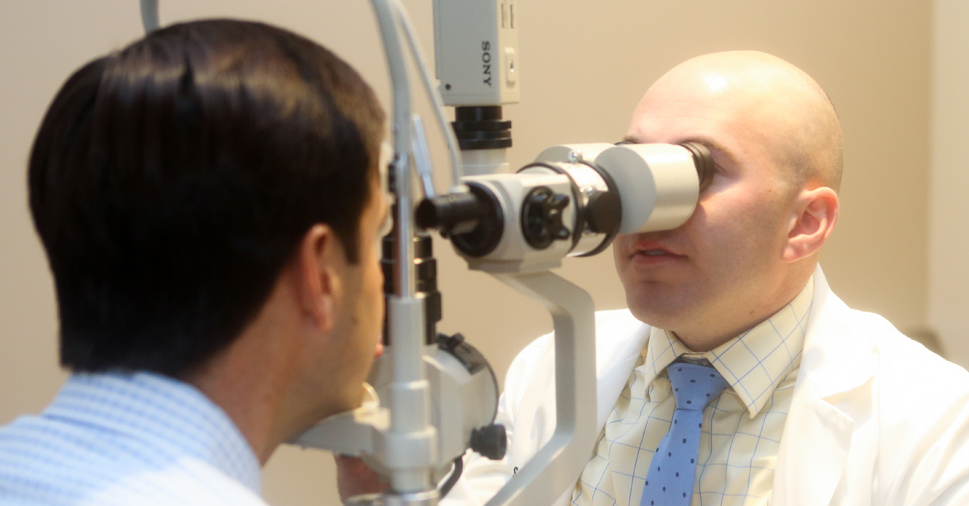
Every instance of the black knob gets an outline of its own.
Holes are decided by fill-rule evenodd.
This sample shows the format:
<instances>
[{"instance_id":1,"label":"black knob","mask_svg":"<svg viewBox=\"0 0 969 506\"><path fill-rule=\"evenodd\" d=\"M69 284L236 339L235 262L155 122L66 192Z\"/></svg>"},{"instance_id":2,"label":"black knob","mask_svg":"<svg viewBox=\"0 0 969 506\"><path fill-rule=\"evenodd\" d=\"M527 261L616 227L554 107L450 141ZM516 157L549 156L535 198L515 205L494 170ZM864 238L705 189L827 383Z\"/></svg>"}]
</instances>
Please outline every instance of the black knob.
<instances>
[{"instance_id":1,"label":"black knob","mask_svg":"<svg viewBox=\"0 0 969 506\"><path fill-rule=\"evenodd\" d=\"M507 442L506 431L503 425L496 424L493 424L476 429L473 429L471 435L470 446L472 450L491 460L501 460L505 455Z\"/></svg>"},{"instance_id":2,"label":"black knob","mask_svg":"<svg viewBox=\"0 0 969 506\"><path fill-rule=\"evenodd\" d=\"M463 335L459 333L457 333L451 336L441 335L438 336L440 346L453 353L461 344L463 344L465 339Z\"/></svg>"},{"instance_id":3,"label":"black knob","mask_svg":"<svg viewBox=\"0 0 969 506\"><path fill-rule=\"evenodd\" d=\"M536 249L544 249L550 246L554 240L567 240L570 236L570 231L563 223L563 211L569 204L571 200L569 196L555 193L547 187L536 187L526 196L522 210L522 232L529 245Z\"/></svg>"}]
</instances>

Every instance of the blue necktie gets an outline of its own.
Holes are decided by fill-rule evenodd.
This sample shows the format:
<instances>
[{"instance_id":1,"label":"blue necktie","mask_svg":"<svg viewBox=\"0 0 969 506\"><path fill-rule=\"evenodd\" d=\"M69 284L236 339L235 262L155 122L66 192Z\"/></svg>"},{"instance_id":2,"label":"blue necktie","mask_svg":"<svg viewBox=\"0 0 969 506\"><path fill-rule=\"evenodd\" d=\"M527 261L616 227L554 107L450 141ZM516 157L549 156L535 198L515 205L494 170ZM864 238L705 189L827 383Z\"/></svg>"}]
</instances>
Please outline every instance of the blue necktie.
<instances>
[{"instance_id":1,"label":"blue necktie","mask_svg":"<svg viewBox=\"0 0 969 506\"><path fill-rule=\"evenodd\" d=\"M692 500L696 470L696 462L702 425L704 407L729 385L714 367L676 362L666 368L672 387L676 406L671 427L654 454L647 474L640 506L689 506Z\"/></svg>"}]
</instances>

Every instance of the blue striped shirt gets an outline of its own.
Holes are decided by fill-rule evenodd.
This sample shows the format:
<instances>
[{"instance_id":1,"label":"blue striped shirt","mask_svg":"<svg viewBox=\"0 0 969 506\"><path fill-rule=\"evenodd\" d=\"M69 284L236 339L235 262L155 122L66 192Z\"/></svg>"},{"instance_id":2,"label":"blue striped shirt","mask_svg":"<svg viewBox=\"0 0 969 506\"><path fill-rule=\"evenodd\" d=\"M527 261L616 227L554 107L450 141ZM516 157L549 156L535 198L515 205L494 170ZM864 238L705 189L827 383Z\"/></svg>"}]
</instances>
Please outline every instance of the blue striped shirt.
<instances>
[{"instance_id":1,"label":"blue striped shirt","mask_svg":"<svg viewBox=\"0 0 969 506\"><path fill-rule=\"evenodd\" d=\"M23 416L0 430L0 505L83 505L87 506L176 505L263 505L259 462L249 444L228 416L202 393L190 385L161 375L139 372L135 374L75 374L70 377L49 407L38 416Z\"/></svg>"}]
</instances>

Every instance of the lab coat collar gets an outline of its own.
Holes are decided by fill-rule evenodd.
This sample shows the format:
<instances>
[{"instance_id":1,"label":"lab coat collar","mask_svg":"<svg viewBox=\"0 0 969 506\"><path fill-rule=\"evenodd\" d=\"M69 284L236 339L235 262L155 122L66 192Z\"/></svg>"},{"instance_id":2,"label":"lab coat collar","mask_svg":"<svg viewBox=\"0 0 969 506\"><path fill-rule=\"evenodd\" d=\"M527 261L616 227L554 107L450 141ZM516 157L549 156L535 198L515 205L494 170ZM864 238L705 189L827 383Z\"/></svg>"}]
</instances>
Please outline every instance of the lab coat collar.
<instances>
[{"instance_id":1,"label":"lab coat collar","mask_svg":"<svg viewBox=\"0 0 969 506\"><path fill-rule=\"evenodd\" d=\"M852 333L841 316L848 314L848 307L832 293L819 266L815 273L815 290L812 313L805 338L803 355L792 402L781 443L774 483L773 499L776 506L822 506L830 504L843 474L856 423L848 409L870 409L870 391L865 387L874 375L876 366L871 344L865 336Z\"/></svg>"},{"instance_id":2,"label":"lab coat collar","mask_svg":"<svg viewBox=\"0 0 969 506\"><path fill-rule=\"evenodd\" d=\"M871 404L870 391L867 387L876 370L876 357L869 337L850 330L846 322L851 310L831 292L823 273L819 266L814 273L815 289L798 377L779 452L772 497L774 506L822 506L830 504L845 469L848 452L856 426L853 411L868 412ZM625 323L614 327L612 321L597 329L599 345L597 349L598 379L598 423L600 431L617 400L649 336L649 326L641 323L630 328L630 314L618 312L623 314ZM616 340L608 338L613 335L628 335L631 330L633 339Z\"/></svg>"},{"instance_id":3,"label":"lab coat collar","mask_svg":"<svg viewBox=\"0 0 969 506\"><path fill-rule=\"evenodd\" d=\"M805 336L803 354L797 383L808 382L819 398L826 399L854 389L866 383L874 374L877 366L872 344L867 335L860 335L850 330L845 319L836 316L849 314L849 308L836 296L832 293L819 265L814 275L815 289L812 313L809 319L808 330Z\"/></svg>"}]
</instances>

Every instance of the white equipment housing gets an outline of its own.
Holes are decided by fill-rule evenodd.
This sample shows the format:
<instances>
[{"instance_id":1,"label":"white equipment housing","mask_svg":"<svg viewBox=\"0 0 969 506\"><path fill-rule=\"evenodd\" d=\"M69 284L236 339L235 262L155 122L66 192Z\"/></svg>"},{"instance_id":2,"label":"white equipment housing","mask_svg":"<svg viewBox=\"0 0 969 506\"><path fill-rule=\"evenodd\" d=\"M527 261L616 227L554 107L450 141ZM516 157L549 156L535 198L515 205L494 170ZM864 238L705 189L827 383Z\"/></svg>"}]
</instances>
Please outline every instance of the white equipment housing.
<instances>
[{"instance_id":1,"label":"white equipment housing","mask_svg":"<svg viewBox=\"0 0 969 506\"><path fill-rule=\"evenodd\" d=\"M452 106L517 103L519 99L518 38L516 15L516 0L434 0L436 73L440 83L440 91L445 104Z\"/></svg>"}]
</instances>

